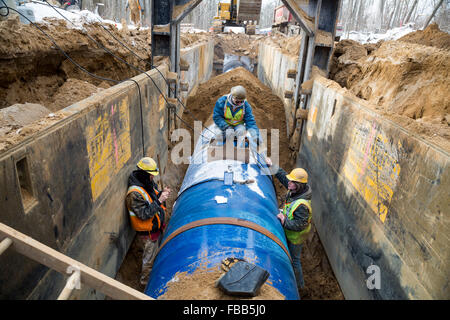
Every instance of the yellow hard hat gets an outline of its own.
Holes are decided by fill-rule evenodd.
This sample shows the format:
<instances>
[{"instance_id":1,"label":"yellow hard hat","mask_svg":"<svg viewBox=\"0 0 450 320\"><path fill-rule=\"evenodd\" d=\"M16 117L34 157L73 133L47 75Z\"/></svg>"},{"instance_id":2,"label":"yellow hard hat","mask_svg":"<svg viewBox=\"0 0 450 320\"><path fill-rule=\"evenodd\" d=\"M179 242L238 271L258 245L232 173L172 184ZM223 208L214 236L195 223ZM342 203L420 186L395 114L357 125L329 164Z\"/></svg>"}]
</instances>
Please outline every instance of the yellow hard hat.
<instances>
[{"instance_id":1,"label":"yellow hard hat","mask_svg":"<svg viewBox=\"0 0 450 320\"><path fill-rule=\"evenodd\" d=\"M308 181L308 175L306 171L304 169L300 168L295 168L297 169L292 170L290 174L286 176L290 181L293 181L301 183L307 183Z\"/></svg>"},{"instance_id":2,"label":"yellow hard hat","mask_svg":"<svg viewBox=\"0 0 450 320\"><path fill-rule=\"evenodd\" d=\"M138 168L147 172L153 175L153 176L157 176L159 174L159 170L156 163L153 158L148 157L144 157L138 162L137 166Z\"/></svg>"}]
</instances>

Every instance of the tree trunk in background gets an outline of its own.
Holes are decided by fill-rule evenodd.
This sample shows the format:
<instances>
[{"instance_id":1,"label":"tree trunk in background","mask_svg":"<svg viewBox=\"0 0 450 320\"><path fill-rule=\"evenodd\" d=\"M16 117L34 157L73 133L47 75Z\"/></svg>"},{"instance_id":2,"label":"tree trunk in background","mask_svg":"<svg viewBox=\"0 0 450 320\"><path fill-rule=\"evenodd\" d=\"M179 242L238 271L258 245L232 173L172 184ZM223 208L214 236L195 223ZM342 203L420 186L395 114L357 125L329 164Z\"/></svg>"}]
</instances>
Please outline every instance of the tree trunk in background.
<instances>
[{"instance_id":1,"label":"tree trunk in background","mask_svg":"<svg viewBox=\"0 0 450 320\"><path fill-rule=\"evenodd\" d=\"M394 21L395 16L397 12L399 5L399 1L396 1L398 2L394 5L393 10L393 11L389 20L388 27L388 29L391 29Z\"/></svg>"},{"instance_id":2,"label":"tree trunk in background","mask_svg":"<svg viewBox=\"0 0 450 320\"><path fill-rule=\"evenodd\" d=\"M439 3L438 3L433 11L433 12L430 16L425 24L424 29L427 27L435 15L439 8L442 4L444 0L440 0Z\"/></svg>"},{"instance_id":3,"label":"tree trunk in background","mask_svg":"<svg viewBox=\"0 0 450 320\"><path fill-rule=\"evenodd\" d=\"M407 16L406 17L404 22L405 24L409 22L412 15L412 14L417 6L418 2L418 0L415 0Z\"/></svg>"},{"instance_id":4,"label":"tree trunk in background","mask_svg":"<svg viewBox=\"0 0 450 320\"><path fill-rule=\"evenodd\" d=\"M386 2L385 0L380 0L379 12L379 16L380 20L379 29L381 30L383 29L384 19L384 10Z\"/></svg>"},{"instance_id":5,"label":"tree trunk in background","mask_svg":"<svg viewBox=\"0 0 450 320\"><path fill-rule=\"evenodd\" d=\"M359 0L359 6L358 10L357 19L356 29L362 29L362 24L364 13L363 5L364 1L363 0Z\"/></svg>"},{"instance_id":6,"label":"tree trunk in background","mask_svg":"<svg viewBox=\"0 0 450 320\"><path fill-rule=\"evenodd\" d=\"M356 30L357 28L357 15L359 7L361 0L355 0L352 11L351 19L353 19L353 21L352 25L351 30Z\"/></svg>"},{"instance_id":7,"label":"tree trunk in background","mask_svg":"<svg viewBox=\"0 0 450 320\"><path fill-rule=\"evenodd\" d=\"M120 23L122 19L126 20L127 24L131 24L130 18L130 14L129 10L126 10L126 0L82 0L82 9L86 9L90 11L95 12L97 2L98 3L103 3L105 6L99 6L99 15L104 19L112 20L118 23ZM150 0L140 0L141 5L144 9L144 13L142 16L141 23L145 26L150 26L151 17L150 12Z\"/></svg>"}]
</instances>

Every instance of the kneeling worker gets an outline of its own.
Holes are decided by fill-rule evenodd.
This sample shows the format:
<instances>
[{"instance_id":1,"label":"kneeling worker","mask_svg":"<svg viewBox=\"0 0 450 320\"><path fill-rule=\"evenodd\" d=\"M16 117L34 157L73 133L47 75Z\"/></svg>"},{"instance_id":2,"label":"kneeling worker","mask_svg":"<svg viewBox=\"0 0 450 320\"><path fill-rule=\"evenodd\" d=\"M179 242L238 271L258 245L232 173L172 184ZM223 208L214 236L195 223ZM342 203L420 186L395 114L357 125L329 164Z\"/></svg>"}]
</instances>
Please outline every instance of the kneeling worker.
<instances>
[{"instance_id":1,"label":"kneeling worker","mask_svg":"<svg viewBox=\"0 0 450 320\"><path fill-rule=\"evenodd\" d=\"M252 113L252 109L249 103L246 99L247 95L245 87L240 86L233 87L228 95L223 96L216 102L213 114L213 120L216 125L221 131L216 133L223 142L229 137L233 136L242 137L242 141L246 129L250 132L251 137L256 141L259 139L259 131L256 122Z\"/></svg>"},{"instance_id":2,"label":"kneeling worker","mask_svg":"<svg viewBox=\"0 0 450 320\"><path fill-rule=\"evenodd\" d=\"M159 240L165 227L166 208L162 205L168 198L171 192L170 188L165 188L163 192L160 192L156 183L154 182L153 177L158 175L159 173L156 163L152 158L146 157L141 159L137 165L138 170L133 171L129 177L128 182L128 190L126 198L126 206L128 210L132 226L136 230L143 249L143 259L140 283L146 285L159 244Z\"/></svg>"},{"instance_id":3,"label":"kneeling worker","mask_svg":"<svg viewBox=\"0 0 450 320\"><path fill-rule=\"evenodd\" d=\"M311 188L308 184L308 173L302 168L293 169L289 175L280 167L276 174L277 179L288 189L285 200L284 206L282 210L277 216L283 226L286 236L298 287L304 289L304 281L300 258L303 245L310 231L311 227L312 211L311 202L312 192ZM266 158L267 165L271 166L273 162L268 158Z\"/></svg>"}]
</instances>

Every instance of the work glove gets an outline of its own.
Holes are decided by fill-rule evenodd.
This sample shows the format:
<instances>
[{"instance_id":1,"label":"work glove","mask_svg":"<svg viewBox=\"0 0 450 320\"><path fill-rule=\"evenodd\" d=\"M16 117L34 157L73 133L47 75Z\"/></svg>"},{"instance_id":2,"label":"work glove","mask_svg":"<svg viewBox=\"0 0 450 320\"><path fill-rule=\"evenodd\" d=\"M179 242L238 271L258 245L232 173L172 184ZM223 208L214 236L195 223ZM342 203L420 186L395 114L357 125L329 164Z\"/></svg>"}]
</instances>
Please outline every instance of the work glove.
<instances>
[{"instance_id":1,"label":"work glove","mask_svg":"<svg viewBox=\"0 0 450 320\"><path fill-rule=\"evenodd\" d=\"M233 128L230 126L229 125L225 131L225 136L226 140L233 138L235 136L235 132Z\"/></svg>"}]
</instances>

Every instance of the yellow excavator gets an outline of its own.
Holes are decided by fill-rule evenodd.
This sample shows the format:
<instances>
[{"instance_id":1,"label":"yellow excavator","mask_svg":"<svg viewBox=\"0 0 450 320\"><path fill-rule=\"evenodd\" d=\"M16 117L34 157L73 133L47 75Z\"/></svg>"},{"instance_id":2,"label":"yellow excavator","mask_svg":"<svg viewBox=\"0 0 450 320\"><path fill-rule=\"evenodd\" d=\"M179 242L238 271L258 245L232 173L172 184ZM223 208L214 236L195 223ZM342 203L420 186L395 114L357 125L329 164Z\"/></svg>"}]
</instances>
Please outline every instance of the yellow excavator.
<instances>
[{"instance_id":1,"label":"yellow excavator","mask_svg":"<svg viewBox=\"0 0 450 320\"><path fill-rule=\"evenodd\" d=\"M248 34L255 34L257 24L260 18L262 0L225 0L219 2L217 8L217 14L214 18L213 29L215 33L227 32L227 29L234 27L236 28L240 28Z\"/></svg>"}]
</instances>

